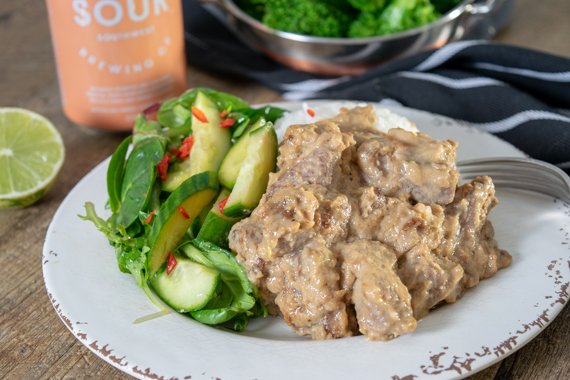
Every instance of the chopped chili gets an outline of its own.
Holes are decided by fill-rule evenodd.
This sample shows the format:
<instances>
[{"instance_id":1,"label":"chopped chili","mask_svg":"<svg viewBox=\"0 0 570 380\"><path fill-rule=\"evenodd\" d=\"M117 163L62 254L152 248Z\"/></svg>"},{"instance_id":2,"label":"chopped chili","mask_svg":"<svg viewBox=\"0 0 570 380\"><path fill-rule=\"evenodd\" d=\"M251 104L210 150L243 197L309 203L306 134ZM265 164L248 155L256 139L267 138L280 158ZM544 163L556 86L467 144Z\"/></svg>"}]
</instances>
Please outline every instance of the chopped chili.
<instances>
[{"instance_id":1,"label":"chopped chili","mask_svg":"<svg viewBox=\"0 0 570 380\"><path fill-rule=\"evenodd\" d=\"M145 220L146 225L147 224L150 224L152 222L155 212L155 210L152 210L149 214Z\"/></svg>"},{"instance_id":2,"label":"chopped chili","mask_svg":"<svg viewBox=\"0 0 570 380\"><path fill-rule=\"evenodd\" d=\"M166 270L167 275L170 275L172 271L173 271L177 264L177 261L173 254L170 252L168 252L168 258Z\"/></svg>"},{"instance_id":3,"label":"chopped chili","mask_svg":"<svg viewBox=\"0 0 570 380\"><path fill-rule=\"evenodd\" d=\"M190 217L186 211L182 206L179 206L178 209L179 213L186 219L190 219Z\"/></svg>"},{"instance_id":4,"label":"chopped chili","mask_svg":"<svg viewBox=\"0 0 570 380\"><path fill-rule=\"evenodd\" d=\"M183 141L178 151L177 156L178 158L183 159L188 158L191 150L194 143L194 139L192 134L183 140Z\"/></svg>"},{"instance_id":5,"label":"chopped chili","mask_svg":"<svg viewBox=\"0 0 570 380\"><path fill-rule=\"evenodd\" d=\"M157 168L158 174L161 180L164 181L166 180L169 163L170 159L170 155L168 154L169 153L165 154L161 161L157 164Z\"/></svg>"},{"instance_id":6,"label":"chopped chili","mask_svg":"<svg viewBox=\"0 0 570 380\"><path fill-rule=\"evenodd\" d=\"M219 114L220 118L224 119L228 116L229 112L226 110L223 111L219 113L221 114Z\"/></svg>"},{"instance_id":7,"label":"chopped chili","mask_svg":"<svg viewBox=\"0 0 570 380\"><path fill-rule=\"evenodd\" d=\"M228 128L232 127L235 123L235 120L232 118L228 118L224 120L223 120L220 125L221 128Z\"/></svg>"},{"instance_id":8,"label":"chopped chili","mask_svg":"<svg viewBox=\"0 0 570 380\"><path fill-rule=\"evenodd\" d=\"M192 106L192 115L201 122L204 123L208 123L208 120L204 112L198 108L194 106Z\"/></svg>"},{"instance_id":9,"label":"chopped chili","mask_svg":"<svg viewBox=\"0 0 570 380\"><path fill-rule=\"evenodd\" d=\"M223 213L223 211L226 205L229 198L230 197L227 197L223 199L218 203L218 208L221 213Z\"/></svg>"},{"instance_id":10,"label":"chopped chili","mask_svg":"<svg viewBox=\"0 0 570 380\"><path fill-rule=\"evenodd\" d=\"M307 114L311 117L315 117L315 112L312 108L308 108L307 110Z\"/></svg>"}]
</instances>

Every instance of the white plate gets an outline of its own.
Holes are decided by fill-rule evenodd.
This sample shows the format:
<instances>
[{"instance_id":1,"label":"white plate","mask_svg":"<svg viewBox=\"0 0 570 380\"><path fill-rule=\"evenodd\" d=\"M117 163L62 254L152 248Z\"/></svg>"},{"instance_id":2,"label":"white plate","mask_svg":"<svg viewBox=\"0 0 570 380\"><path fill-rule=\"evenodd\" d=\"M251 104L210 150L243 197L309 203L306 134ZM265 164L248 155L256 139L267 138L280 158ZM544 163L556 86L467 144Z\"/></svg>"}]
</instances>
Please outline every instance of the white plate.
<instances>
[{"instance_id":1,"label":"white plate","mask_svg":"<svg viewBox=\"0 0 570 380\"><path fill-rule=\"evenodd\" d=\"M61 204L47 232L43 257L43 271L47 291L57 313L78 340L106 361L123 371L140 378L245 379L327 379L370 378L379 379L460 378L474 373L504 358L531 340L559 313L568 299L568 284L570 280L568 228L570 221L569 206L546 196L512 191L499 191L500 203L492 213L499 243L513 255L512 265L470 291L457 303L439 308L420 321L415 332L388 342L369 342L362 336L329 341L313 341L295 336L282 321L274 318L254 321L245 333L238 334L202 325L176 313L139 324L132 324L135 319L153 313L156 309L131 277L118 271L113 250L91 223L78 220L85 201L93 201L101 214L106 200L105 176L108 159L82 179ZM391 107L397 112L415 121L422 130L438 138L452 138L460 142L459 159L493 156L522 156L520 152L505 142L447 118L409 109ZM287 103L289 109L300 109L300 103Z\"/></svg>"}]
</instances>

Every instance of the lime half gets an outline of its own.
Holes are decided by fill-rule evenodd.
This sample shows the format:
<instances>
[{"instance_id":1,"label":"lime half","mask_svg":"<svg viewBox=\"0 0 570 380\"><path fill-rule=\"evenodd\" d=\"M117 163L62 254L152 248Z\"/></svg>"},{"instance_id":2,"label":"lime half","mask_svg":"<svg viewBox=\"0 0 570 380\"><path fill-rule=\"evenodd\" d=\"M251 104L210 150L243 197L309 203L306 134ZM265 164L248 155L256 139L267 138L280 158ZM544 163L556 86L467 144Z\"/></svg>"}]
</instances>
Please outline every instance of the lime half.
<instances>
[{"instance_id":1,"label":"lime half","mask_svg":"<svg viewBox=\"0 0 570 380\"><path fill-rule=\"evenodd\" d=\"M64 146L61 136L51 122L39 114L21 108L0 108L0 208L21 207L29 205L41 198L54 181L62 166L64 159Z\"/></svg>"}]
</instances>

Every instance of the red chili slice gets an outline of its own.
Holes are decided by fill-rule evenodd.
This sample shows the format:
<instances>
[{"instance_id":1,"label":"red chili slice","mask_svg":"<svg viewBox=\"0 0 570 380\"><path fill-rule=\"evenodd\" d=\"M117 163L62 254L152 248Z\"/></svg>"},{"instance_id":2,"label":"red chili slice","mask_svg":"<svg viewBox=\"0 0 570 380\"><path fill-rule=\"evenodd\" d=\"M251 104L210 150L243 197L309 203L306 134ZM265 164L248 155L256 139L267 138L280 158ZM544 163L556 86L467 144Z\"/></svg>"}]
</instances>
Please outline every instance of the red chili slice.
<instances>
[{"instance_id":1,"label":"red chili slice","mask_svg":"<svg viewBox=\"0 0 570 380\"><path fill-rule=\"evenodd\" d=\"M170 251L168 254L168 258L166 270L167 275L170 275L172 271L173 271L177 264L177 260L176 259Z\"/></svg>"},{"instance_id":2,"label":"red chili slice","mask_svg":"<svg viewBox=\"0 0 570 380\"><path fill-rule=\"evenodd\" d=\"M149 214L145 220L146 225L147 224L150 224L152 222L155 212L155 210L152 210Z\"/></svg>"},{"instance_id":3,"label":"red chili slice","mask_svg":"<svg viewBox=\"0 0 570 380\"><path fill-rule=\"evenodd\" d=\"M235 123L235 120L231 118L226 118L228 119L223 120L220 125L221 128L228 128L232 127Z\"/></svg>"},{"instance_id":4,"label":"red chili slice","mask_svg":"<svg viewBox=\"0 0 570 380\"><path fill-rule=\"evenodd\" d=\"M158 174L162 181L165 181L167 176L168 167L170 159L170 155L168 154L169 153L165 154L161 161L157 164L157 168Z\"/></svg>"},{"instance_id":5,"label":"red chili slice","mask_svg":"<svg viewBox=\"0 0 570 380\"><path fill-rule=\"evenodd\" d=\"M221 213L223 213L223 211L226 205L229 198L230 197L227 197L223 199L218 203L218 208Z\"/></svg>"},{"instance_id":6,"label":"red chili slice","mask_svg":"<svg viewBox=\"0 0 570 380\"><path fill-rule=\"evenodd\" d=\"M192 115L197 119L203 123L208 123L208 120L204 112L198 108L194 106L192 106Z\"/></svg>"},{"instance_id":7,"label":"red chili slice","mask_svg":"<svg viewBox=\"0 0 570 380\"><path fill-rule=\"evenodd\" d=\"M307 114L312 117L315 117L315 112L312 108L308 108L307 110Z\"/></svg>"},{"instance_id":8,"label":"red chili slice","mask_svg":"<svg viewBox=\"0 0 570 380\"><path fill-rule=\"evenodd\" d=\"M178 158L183 159L188 158L191 150L194 143L194 140L193 135L190 136L184 139L178 151L177 156Z\"/></svg>"},{"instance_id":9,"label":"red chili slice","mask_svg":"<svg viewBox=\"0 0 570 380\"><path fill-rule=\"evenodd\" d=\"M223 111L219 113L221 114L219 114L220 118L224 119L228 116L229 112L226 110Z\"/></svg>"},{"instance_id":10,"label":"red chili slice","mask_svg":"<svg viewBox=\"0 0 570 380\"><path fill-rule=\"evenodd\" d=\"M190 219L190 217L186 211L182 206L179 206L178 209L179 213L186 219Z\"/></svg>"}]
</instances>

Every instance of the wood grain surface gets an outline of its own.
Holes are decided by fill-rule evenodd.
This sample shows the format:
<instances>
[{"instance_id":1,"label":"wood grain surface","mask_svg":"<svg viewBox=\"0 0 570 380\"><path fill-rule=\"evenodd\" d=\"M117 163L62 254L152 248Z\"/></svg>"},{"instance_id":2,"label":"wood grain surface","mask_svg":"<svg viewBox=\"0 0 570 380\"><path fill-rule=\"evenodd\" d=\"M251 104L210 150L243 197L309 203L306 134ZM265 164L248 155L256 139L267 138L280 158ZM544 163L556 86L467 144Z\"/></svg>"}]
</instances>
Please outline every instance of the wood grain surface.
<instances>
[{"instance_id":1,"label":"wood grain surface","mask_svg":"<svg viewBox=\"0 0 570 380\"><path fill-rule=\"evenodd\" d=\"M27 209L0 211L0 378L13 379L48 379L70 378L125 379L130 377L117 370L94 355L73 337L55 313L44 288L41 264L42 247L46 230L55 211L68 192L95 165L112 153L123 136L98 132L78 127L67 120L62 114L44 1L38 0L0 0L0 106L18 106L37 111L53 121L64 137L67 158L62 171L54 186L40 202ZM499 379L570 379L570 309L566 309L535 339L503 361L471 377L478 380ZM529 47L570 57L570 0L518 0L511 25L497 37L498 41ZM279 95L256 84L212 75L193 68L188 69L189 86L208 86L236 93L253 103L280 100Z\"/></svg>"}]
</instances>

